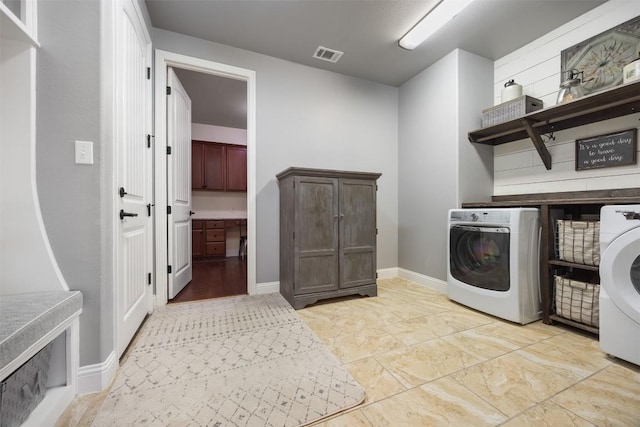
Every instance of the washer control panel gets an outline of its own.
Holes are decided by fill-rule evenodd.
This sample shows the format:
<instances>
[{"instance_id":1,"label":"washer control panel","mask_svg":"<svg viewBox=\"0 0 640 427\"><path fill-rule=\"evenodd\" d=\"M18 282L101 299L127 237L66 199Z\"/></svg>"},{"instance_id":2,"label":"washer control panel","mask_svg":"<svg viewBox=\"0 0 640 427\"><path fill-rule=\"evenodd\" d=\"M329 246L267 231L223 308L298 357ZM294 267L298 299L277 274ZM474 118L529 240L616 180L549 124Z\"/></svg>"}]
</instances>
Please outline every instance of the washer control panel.
<instances>
[{"instance_id":1,"label":"washer control panel","mask_svg":"<svg viewBox=\"0 0 640 427\"><path fill-rule=\"evenodd\" d=\"M466 210L463 209L459 210L450 210L450 222L479 223L489 223L510 224L510 212L503 210Z\"/></svg>"}]
</instances>

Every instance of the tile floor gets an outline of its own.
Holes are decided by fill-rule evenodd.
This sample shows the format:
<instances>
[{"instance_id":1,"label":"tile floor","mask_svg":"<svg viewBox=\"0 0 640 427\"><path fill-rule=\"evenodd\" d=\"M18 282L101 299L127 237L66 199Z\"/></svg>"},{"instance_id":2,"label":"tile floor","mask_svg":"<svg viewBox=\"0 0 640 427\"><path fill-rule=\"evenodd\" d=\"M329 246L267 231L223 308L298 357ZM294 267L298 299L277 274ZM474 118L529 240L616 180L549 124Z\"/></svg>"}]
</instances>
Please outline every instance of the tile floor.
<instances>
[{"instance_id":1,"label":"tile floor","mask_svg":"<svg viewBox=\"0 0 640 427\"><path fill-rule=\"evenodd\" d=\"M359 407L318 424L322 426L496 426L640 426L640 367L609 357L600 350L597 339L574 330L536 322L525 326L516 325L470 309L448 300L446 296L402 279L379 280L378 298L356 298L308 307L297 312L341 361L367 391L366 401Z\"/></svg>"},{"instance_id":2,"label":"tile floor","mask_svg":"<svg viewBox=\"0 0 640 427\"><path fill-rule=\"evenodd\" d=\"M353 298L311 306L297 312L367 391L366 401L354 409L317 424L324 427L391 426L559 426L640 426L640 367L609 357L601 351L595 338L571 329L536 322L525 326L516 325L470 309L450 301L445 295L398 278L379 280L377 298ZM90 426L106 395L106 391L99 394L79 396L55 426Z\"/></svg>"}]
</instances>

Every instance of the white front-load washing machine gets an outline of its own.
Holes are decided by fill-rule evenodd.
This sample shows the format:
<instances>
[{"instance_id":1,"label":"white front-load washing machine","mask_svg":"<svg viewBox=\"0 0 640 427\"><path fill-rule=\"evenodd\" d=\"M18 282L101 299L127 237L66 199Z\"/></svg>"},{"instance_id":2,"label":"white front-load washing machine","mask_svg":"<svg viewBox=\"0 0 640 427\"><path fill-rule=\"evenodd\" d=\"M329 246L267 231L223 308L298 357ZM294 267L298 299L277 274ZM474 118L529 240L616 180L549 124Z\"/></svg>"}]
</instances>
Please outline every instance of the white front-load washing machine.
<instances>
[{"instance_id":1,"label":"white front-load washing machine","mask_svg":"<svg viewBox=\"0 0 640 427\"><path fill-rule=\"evenodd\" d=\"M447 281L449 298L470 307L501 318L522 324L530 323L540 318L539 258L539 243L540 231L539 210L535 208L492 208L490 209L454 209L449 211L448 232L448 260Z\"/></svg>"},{"instance_id":2,"label":"white front-load washing machine","mask_svg":"<svg viewBox=\"0 0 640 427\"><path fill-rule=\"evenodd\" d=\"M621 359L640 365L640 205L612 205L602 207L600 218L600 247L601 251L600 270L600 322L599 339L602 350Z\"/></svg>"}]
</instances>

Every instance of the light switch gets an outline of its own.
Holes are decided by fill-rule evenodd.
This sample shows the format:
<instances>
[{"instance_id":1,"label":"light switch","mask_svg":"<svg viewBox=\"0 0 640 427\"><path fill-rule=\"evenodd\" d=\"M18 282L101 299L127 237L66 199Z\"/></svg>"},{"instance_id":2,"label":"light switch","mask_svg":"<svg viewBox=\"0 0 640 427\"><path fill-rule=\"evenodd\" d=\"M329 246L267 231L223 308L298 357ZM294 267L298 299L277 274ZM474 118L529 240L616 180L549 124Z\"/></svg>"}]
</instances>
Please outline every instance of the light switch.
<instances>
[{"instance_id":1,"label":"light switch","mask_svg":"<svg viewBox=\"0 0 640 427\"><path fill-rule=\"evenodd\" d=\"M93 142L89 141L75 141L75 164L93 164Z\"/></svg>"}]
</instances>

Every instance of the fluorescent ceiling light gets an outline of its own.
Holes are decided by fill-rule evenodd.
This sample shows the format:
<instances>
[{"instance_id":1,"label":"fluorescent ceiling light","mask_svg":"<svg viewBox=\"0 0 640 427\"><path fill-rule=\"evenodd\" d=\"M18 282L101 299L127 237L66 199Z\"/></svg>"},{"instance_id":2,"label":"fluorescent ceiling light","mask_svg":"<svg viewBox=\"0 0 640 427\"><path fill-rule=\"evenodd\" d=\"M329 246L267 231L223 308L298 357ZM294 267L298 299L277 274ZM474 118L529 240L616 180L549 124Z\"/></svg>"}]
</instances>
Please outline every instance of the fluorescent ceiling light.
<instances>
[{"instance_id":1,"label":"fluorescent ceiling light","mask_svg":"<svg viewBox=\"0 0 640 427\"><path fill-rule=\"evenodd\" d=\"M472 0L441 0L435 7L431 9L427 15L419 22L406 34L399 40L399 45L404 48L409 50L413 50L428 38L440 29L470 4L474 1Z\"/></svg>"}]
</instances>

